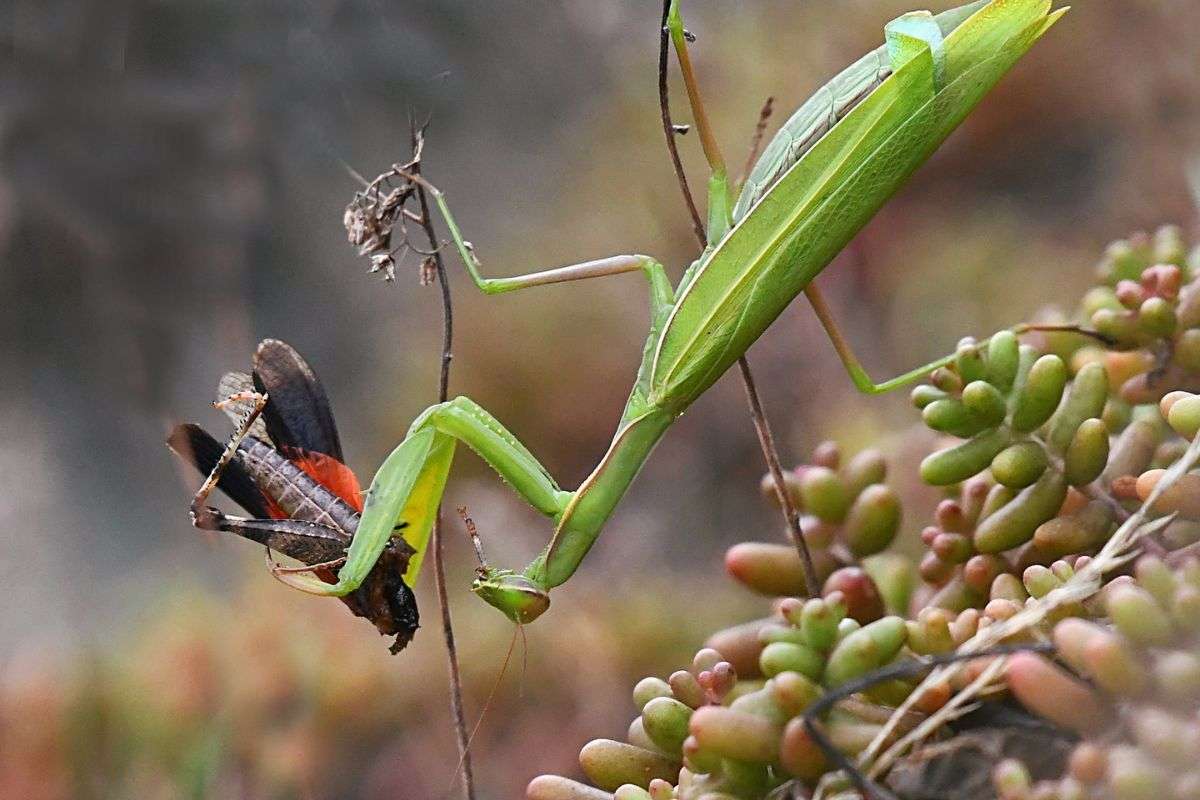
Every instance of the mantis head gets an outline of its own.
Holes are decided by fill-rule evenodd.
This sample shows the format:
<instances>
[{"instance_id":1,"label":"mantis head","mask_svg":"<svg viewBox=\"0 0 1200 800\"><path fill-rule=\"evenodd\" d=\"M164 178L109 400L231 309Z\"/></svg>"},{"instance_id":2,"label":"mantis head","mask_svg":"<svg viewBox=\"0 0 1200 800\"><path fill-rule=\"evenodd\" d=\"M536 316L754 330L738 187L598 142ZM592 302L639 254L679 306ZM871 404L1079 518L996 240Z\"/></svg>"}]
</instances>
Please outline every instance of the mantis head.
<instances>
[{"instance_id":1,"label":"mantis head","mask_svg":"<svg viewBox=\"0 0 1200 800\"><path fill-rule=\"evenodd\" d=\"M549 594L528 577L511 571L488 568L481 568L471 590L489 604L498 609L511 619L519 624L531 622L548 609L550 603Z\"/></svg>"}]
</instances>

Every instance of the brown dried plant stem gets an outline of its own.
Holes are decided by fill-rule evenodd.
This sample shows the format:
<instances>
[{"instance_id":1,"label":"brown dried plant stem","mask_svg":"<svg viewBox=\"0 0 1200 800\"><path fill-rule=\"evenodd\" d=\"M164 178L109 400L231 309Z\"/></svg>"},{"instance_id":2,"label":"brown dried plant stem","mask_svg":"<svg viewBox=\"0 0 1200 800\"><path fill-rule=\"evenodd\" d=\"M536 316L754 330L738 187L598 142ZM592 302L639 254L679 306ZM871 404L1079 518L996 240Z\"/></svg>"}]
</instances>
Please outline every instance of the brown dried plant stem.
<instances>
[{"instance_id":1,"label":"brown dried plant stem","mask_svg":"<svg viewBox=\"0 0 1200 800\"><path fill-rule=\"evenodd\" d=\"M775 494L781 508L791 537L799 555L805 578L807 596L819 595L819 584L812 558L802 533L799 514L786 487L777 448L756 387L748 361L743 355L738 362L745 389L751 417L764 457L773 480ZM705 227L694 200L679 154L675 139L676 131L671 118L669 101L668 80L669 35L666 26L671 0L664 0L660 29L660 45L658 67L658 90L662 125L670 157L680 190L692 221L694 234L702 250L707 246ZM769 100L760 116L753 147L756 150L770 105ZM690 73L690 64L686 63L682 67L689 72L684 77L689 87L695 86L695 78Z\"/></svg>"},{"instance_id":2,"label":"brown dried plant stem","mask_svg":"<svg viewBox=\"0 0 1200 800\"><path fill-rule=\"evenodd\" d=\"M915 658L886 665L825 693L804 712L803 719L805 730L831 763L844 772L862 796L868 800L897 800L895 794L863 774L836 746L819 724L820 719L839 702L884 682L892 680L905 680L921 676L934 667L982 658L996 658L1019 652L1053 652L1054 648L1050 642L1036 642L999 645L982 651L967 653L956 652Z\"/></svg>"},{"instance_id":3,"label":"brown dried plant stem","mask_svg":"<svg viewBox=\"0 0 1200 800\"><path fill-rule=\"evenodd\" d=\"M475 795L469 736L463 703L462 680L446 586L441 512L440 505L432 529L432 558L448 664L450 696L462 772L464 796L467 800L475 800ZM416 184L416 192L421 214L420 226L424 232L430 248L429 258L433 264L441 293L443 309L443 337L439 378L438 403L448 400L449 370L452 359L453 314L450 290L437 236L433 227L427 195L423 186ZM411 144L415 159L410 170L417 174L421 171L420 153L424 127L413 124L411 131Z\"/></svg>"}]
</instances>

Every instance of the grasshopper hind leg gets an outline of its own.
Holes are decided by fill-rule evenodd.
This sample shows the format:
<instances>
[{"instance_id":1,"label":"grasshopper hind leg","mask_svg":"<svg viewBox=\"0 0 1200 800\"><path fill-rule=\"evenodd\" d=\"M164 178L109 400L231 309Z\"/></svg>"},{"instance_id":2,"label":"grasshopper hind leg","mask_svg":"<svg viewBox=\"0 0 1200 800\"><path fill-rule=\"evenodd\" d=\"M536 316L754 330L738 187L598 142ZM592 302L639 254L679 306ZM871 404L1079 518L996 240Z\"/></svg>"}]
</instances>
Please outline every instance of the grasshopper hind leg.
<instances>
[{"instance_id":1,"label":"grasshopper hind leg","mask_svg":"<svg viewBox=\"0 0 1200 800\"><path fill-rule=\"evenodd\" d=\"M255 392L240 392L213 404L220 409L236 403L249 403L246 411L229 440L194 496L190 506L193 522L199 528L198 519L203 508L215 511L206 505L209 497L221 481L223 475L235 457L239 447L266 406L269 398L266 394Z\"/></svg>"}]
</instances>

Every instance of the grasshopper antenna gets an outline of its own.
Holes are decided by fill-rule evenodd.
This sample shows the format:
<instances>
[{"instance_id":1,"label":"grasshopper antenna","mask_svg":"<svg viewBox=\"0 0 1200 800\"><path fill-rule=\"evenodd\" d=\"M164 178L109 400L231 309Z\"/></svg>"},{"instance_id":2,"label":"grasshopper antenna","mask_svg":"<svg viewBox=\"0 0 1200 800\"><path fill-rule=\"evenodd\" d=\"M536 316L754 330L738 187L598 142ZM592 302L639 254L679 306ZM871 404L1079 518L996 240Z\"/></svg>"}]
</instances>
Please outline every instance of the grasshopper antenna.
<instances>
[{"instance_id":1,"label":"grasshopper antenna","mask_svg":"<svg viewBox=\"0 0 1200 800\"><path fill-rule=\"evenodd\" d=\"M363 189L368 189L371 183L347 162L339 158L342 166L353 179L360 184Z\"/></svg>"}]
</instances>

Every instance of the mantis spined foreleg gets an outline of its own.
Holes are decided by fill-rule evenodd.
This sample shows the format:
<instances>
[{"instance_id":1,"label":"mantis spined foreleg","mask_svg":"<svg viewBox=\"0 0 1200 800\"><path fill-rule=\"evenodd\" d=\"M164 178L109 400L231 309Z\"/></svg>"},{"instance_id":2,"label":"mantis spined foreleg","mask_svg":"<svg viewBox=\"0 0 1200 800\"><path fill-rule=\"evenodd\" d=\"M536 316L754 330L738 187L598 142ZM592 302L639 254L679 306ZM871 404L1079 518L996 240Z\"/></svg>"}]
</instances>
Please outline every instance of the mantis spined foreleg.
<instances>
[{"instance_id":1,"label":"mantis spined foreleg","mask_svg":"<svg viewBox=\"0 0 1200 800\"><path fill-rule=\"evenodd\" d=\"M475 285L490 294L550 283L642 270L651 285L651 325L641 364L609 449L593 472L574 492L561 490L529 452L480 407L463 397L423 413L374 478L357 534L335 586L294 575L296 585L325 594L349 593L370 570L398 520L404 522L403 538L420 553L458 441L470 445L526 500L555 521L555 531L546 549L524 571L485 570L472 589L515 621L528 622L546 610L549 590L573 574L658 440L673 422L733 364L815 277L1061 14L1049 12L1049 0L983 0L933 17L925 11L903 16L886 27L886 44L856 62L802 106L765 150L734 203L724 165L693 83L688 88L710 166L709 245L673 290L661 265L645 256L621 256L510 278L484 278L441 193L420 176L397 173L428 188ZM677 1L667 17L669 30L683 64L690 64ZM838 347L859 388L880 386L870 382L847 348ZM413 579L421 561L416 557L405 575Z\"/></svg>"}]
</instances>

